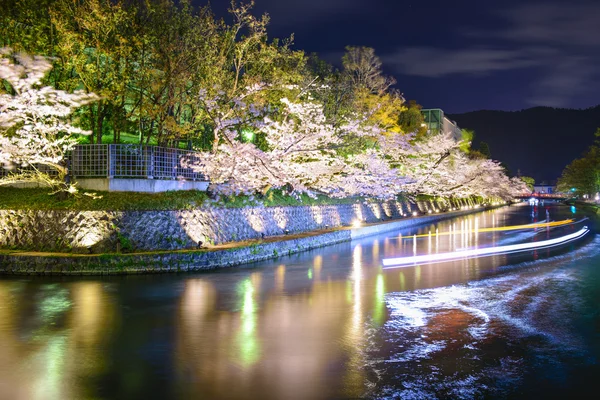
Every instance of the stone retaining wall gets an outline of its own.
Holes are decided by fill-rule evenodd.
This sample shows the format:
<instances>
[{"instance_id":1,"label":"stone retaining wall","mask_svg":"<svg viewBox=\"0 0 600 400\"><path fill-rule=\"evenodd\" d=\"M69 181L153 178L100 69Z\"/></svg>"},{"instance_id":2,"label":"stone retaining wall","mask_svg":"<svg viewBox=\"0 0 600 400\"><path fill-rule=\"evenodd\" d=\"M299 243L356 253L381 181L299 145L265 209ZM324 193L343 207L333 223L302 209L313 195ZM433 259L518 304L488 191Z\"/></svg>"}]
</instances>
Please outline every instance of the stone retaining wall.
<instances>
[{"instance_id":1,"label":"stone retaining wall","mask_svg":"<svg viewBox=\"0 0 600 400\"><path fill-rule=\"evenodd\" d=\"M107 252L193 249L210 244L219 244L284 234L311 231L331 227L347 226L358 220L369 223L406 216L417 210L422 213L462 206L468 203L421 202L410 204L406 202L387 202L383 203L363 203L321 206L285 207L203 208L188 210L158 211L132 211L0 210L0 248L42 251L86 253L103 253Z\"/></svg>"},{"instance_id":2,"label":"stone retaining wall","mask_svg":"<svg viewBox=\"0 0 600 400\"><path fill-rule=\"evenodd\" d=\"M82 255L78 254L66 255L45 255L19 252L0 254L0 274L31 275L101 275L151 273L206 270L227 267L275 258L367 236L437 221L479 211L474 209L405 219L357 228L320 233L315 232L303 237L285 240L258 243L248 246L212 251L204 249L200 250L129 254Z\"/></svg>"},{"instance_id":3,"label":"stone retaining wall","mask_svg":"<svg viewBox=\"0 0 600 400\"><path fill-rule=\"evenodd\" d=\"M290 240L262 243L251 246L215 251L200 250L139 254L83 255L70 255L40 256L28 254L0 254L0 273L22 275L102 275L173 272L206 270L227 267L279 257L350 240L350 230L343 230Z\"/></svg>"}]
</instances>

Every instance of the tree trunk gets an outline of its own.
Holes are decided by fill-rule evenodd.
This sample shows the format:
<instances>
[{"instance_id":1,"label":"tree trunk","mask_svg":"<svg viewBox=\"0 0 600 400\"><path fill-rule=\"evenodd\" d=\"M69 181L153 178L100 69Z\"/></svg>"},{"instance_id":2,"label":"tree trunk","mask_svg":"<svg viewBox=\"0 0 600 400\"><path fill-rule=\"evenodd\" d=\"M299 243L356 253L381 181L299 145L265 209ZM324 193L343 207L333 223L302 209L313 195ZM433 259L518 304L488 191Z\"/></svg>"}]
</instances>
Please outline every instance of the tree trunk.
<instances>
[{"instance_id":1,"label":"tree trunk","mask_svg":"<svg viewBox=\"0 0 600 400\"><path fill-rule=\"evenodd\" d=\"M96 141L98 144L102 144L103 123L104 121L105 107L99 104L98 106L98 110L96 124L96 133L97 137Z\"/></svg>"},{"instance_id":2,"label":"tree trunk","mask_svg":"<svg viewBox=\"0 0 600 400\"><path fill-rule=\"evenodd\" d=\"M92 133L89 137L90 144L94 144L95 140L95 136L94 132L95 122L94 106L95 105L91 104L88 107L89 115L90 127L92 131Z\"/></svg>"}]
</instances>

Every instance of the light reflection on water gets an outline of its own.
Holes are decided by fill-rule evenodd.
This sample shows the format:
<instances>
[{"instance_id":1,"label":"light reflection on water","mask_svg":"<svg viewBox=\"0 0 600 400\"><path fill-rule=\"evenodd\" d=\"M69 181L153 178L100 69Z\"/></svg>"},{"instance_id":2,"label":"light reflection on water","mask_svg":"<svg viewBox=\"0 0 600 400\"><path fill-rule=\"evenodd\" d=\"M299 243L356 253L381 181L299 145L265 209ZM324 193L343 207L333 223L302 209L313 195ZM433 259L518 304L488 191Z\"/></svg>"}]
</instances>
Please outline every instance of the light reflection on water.
<instances>
[{"instance_id":1,"label":"light reflection on water","mask_svg":"<svg viewBox=\"0 0 600 400\"><path fill-rule=\"evenodd\" d=\"M510 393L506 383L523 385L530 360L510 346L527 348L532 340L536 343L571 343L569 349L585 349L585 341L567 327L552 328L552 319L577 313L579 303L586 304L586 298L575 297L576 291L549 290L579 281L577 275L565 280L557 269L570 268L580 260L598 260L596 241L559 256L544 250L536 255L544 260L533 264L534 256L496 255L486 258L384 271L379 264L383 257L443 252L462 247L496 245L531 239L533 232L478 232L482 228L535 222L528 208L512 207L386 235L338 245L247 267L209 273L99 278L3 279L0 283L0 398L22 399L175 397L180 398L279 398L294 399L372 396L443 396L464 397ZM558 207L551 212L557 220L562 211ZM564 296L573 301L560 308ZM494 373L514 378L493 379ZM551 310L552 318L546 316L545 310Z\"/></svg>"},{"instance_id":2,"label":"light reflection on water","mask_svg":"<svg viewBox=\"0 0 600 400\"><path fill-rule=\"evenodd\" d=\"M598 271L594 267L600 255L600 238L571 253L554 256L546 260L545 269L532 268L533 262L525 262L509 267L519 272L463 284L405 292L390 293L385 297L391 315L383 330L376 332L370 339L375 344L366 360L368 367L377 373L375 389L370 393L370 397L426 398L541 397L567 396L585 392L596 385L595 381L585 381L598 372L598 352L592 348L596 339L578 325L599 322L597 304L590 304L585 291L599 294ZM580 265L586 264L587 268L579 269L573 268L573 261ZM597 316L590 318L589 311L595 312Z\"/></svg>"}]
</instances>

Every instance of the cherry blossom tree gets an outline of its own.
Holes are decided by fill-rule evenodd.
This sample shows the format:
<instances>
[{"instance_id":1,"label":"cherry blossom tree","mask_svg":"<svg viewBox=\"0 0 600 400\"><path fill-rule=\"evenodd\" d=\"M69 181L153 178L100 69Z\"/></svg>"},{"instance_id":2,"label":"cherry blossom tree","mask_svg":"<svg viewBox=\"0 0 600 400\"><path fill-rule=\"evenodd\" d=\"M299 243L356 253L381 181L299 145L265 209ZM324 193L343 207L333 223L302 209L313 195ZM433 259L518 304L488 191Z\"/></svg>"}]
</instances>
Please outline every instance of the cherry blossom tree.
<instances>
[{"instance_id":1,"label":"cherry blossom tree","mask_svg":"<svg viewBox=\"0 0 600 400\"><path fill-rule=\"evenodd\" d=\"M420 141L412 141L413 135L407 137L383 138L382 142L382 149L389 161L408 181L403 187L403 191L415 194L421 193L439 195L439 182L443 182L454 173L449 169L453 164L453 156L460 152L461 142L455 140L450 133L434 135Z\"/></svg>"},{"instance_id":2,"label":"cherry blossom tree","mask_svg":"<svg viewBox=\"0 0 600 400\"><path fill-rule=\"evenodd\" d=\"M227 111L227 115L237 115L242 117L219 119L217 128L225 138L213 152L202 153L199 168L211 179L211 189L223 194L248 193L287 186L290 191L298 193L310 193L314 190L327 190L332 191L328 183L333 176L343 170L344 166L342 159L335 153L335 145L340 141L335 135L335 129L325 121L321 105L309 102L296 103L283 98L278 112L260 119L250 118L258 116L259 111L248 105L241 99L237 99L234 103L236 110ZM263 133L268 150L264 151L252 143L245 143L240 136L240 124L243 120L244 126ZM212 104L205 99L204 104Z\"/></svg>"},{"instance_id":3,"label":"cherry blossom tree","mask_svg":"<svg viewBox=\"0 0 600 400\"><path fill-rule=\"evenodd\" d=\"M357 118L338 128L327 122L322 105L310 99L294 101L282 97L277 111L254 122L251 128L264 134L267 150L261 150L251 143L243 143L236 128L237 120L226 119L218 127L227 139L212 153L202 153L199 168L211 179L211 190L225 194L264 192L270 188L285 188L293 193L324 194L332 197L365 196L383 198L393 198L407 181L386 161L383 153L376 147L355 154L341 155L338 150L344 140L344 135L351 134L355 137L376 138L384 134L382 130ZM246 104L240 100L235 103L240 108L234 114L243 115ZM408 141L404 140L403 146L407 146ZM250 109L249 114L256 113Z\"/></svg>"},{"instance_id":4,"label":"cherry blossom tree","mask_svg":"<svg viewBox=\"0 0 600 400\"><path fill-rule=\"evenodd\" d=\"M403 175L408 182L400 187L400 191L413 195L422 193L437 196L456 197L481 196L507 199L519 193L522 187L521 182L511 180L504 174L504 170L498 162L487 159L472 157L465 150L471 145L469 140L455 140L451 133L442 133L428 137L424 140L412 142L414 135L394 136L381 136L380 141L380 146L386 158L396 170L399 175Z\"/></svg>"},{"instance_id":5,"label":"cherry blossom tree","mask_svg":"<svg viewBox=\"0 0 600 400\"><path fill-rule=\"evenodd\" d=\"M51 63L43 57L12 53L11 49L3 48L0 52L0 78L9 84L7 92L0 94L0 164L12 172L0 180L0 184L24 182L33 182L51 187L57 191L74 191L73 186L64 182L68 171L64 161L66 152L72 149L77 142L73 135L90 133L72 125L68 119L77 107L90 103L98 99L96 95L78 91L70 93L47 86L41 86L42 79L52 67Z\"/></svg>"},{"instance_id":6,"label":"cherry blossom tree","mask_svg":"<svg viewBox=\"0 0 600 400\"><path fill-rule=\"evenodd\" d=\"M337 127L327 122L322 105L310 98L302 100L280 99L278 109L259 119L261 112L246 104L243 98L236 99L223 118L216 119L219 131L225 138L213 152L203 152L198 167L210 178L212 191L225 194L264 192L268 189L285 187L293 193L322 193L332 197L362 196L380 198L392 198L402 192L415 195L421 193L439 196L468 197L474 195L509 198L519 184L508 179L497 162L470 156L464 151L469 141L456 141L451 134L435 135L419 141L414 140L415 135L387 131L358 114L349 119L344 126ZM338 150L347 140L346 135L353 138L366 139L373 144L364 150L342 155ZM253 143L244 142L239 133L241 124L263 134L266 144L262 150ZM204 103L210 105L210 101L204 99Z\"/></svg>"}]
</instances>

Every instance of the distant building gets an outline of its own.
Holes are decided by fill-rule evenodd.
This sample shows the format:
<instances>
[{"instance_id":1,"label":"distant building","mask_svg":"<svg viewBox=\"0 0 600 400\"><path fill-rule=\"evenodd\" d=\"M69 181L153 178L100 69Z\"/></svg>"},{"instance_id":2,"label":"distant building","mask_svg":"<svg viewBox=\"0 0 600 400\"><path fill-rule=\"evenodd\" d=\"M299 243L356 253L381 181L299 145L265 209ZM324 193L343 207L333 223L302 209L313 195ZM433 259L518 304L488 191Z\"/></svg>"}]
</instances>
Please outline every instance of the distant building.
<instances>
[{"instance_id":1,"label":"distant building","mask_svg":"<svg viewBox=\"0 0 600 400\"><path fill-rule=\"evenodd\" d=\"M536 193L543 194L552 194L556 192L556 186L543 184L538 184L540 185L534 185L534 189L532 190Z\"/></svg>"},{"instance_id":2,"label":"distant building","mask_svg":"<svg viewBox=\"0 0 600 400\"><path fill-rule=\"evenodd\" d=\"M458 141L462 139L462 131L455 122L450 120L444 116L443 110L439 109L422 109L421 112L424 118L424 121L427 126L427 132L431 134L443 133L452 132L454 139Z\"/></svg>"}]
</instances>

